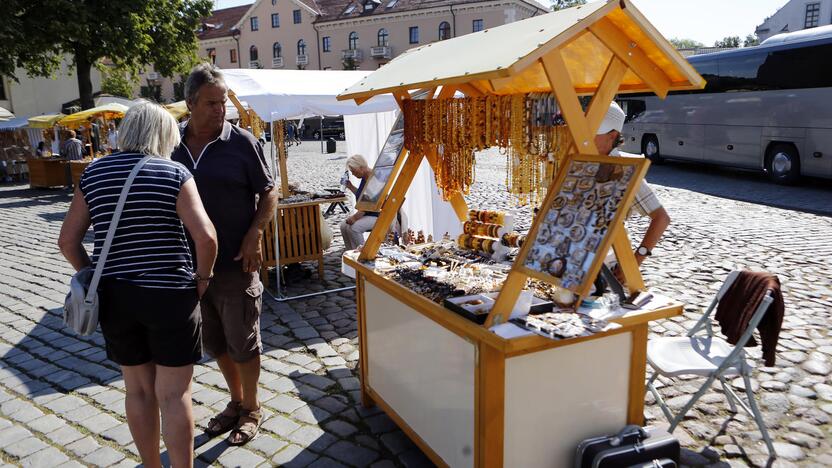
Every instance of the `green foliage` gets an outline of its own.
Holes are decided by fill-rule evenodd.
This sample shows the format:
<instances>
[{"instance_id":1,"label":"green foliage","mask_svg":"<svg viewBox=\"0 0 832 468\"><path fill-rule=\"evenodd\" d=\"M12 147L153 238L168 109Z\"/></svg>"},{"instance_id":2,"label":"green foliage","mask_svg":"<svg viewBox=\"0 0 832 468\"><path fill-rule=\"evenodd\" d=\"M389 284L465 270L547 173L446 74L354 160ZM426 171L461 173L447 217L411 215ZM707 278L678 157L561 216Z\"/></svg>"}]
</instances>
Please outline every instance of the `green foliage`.
<instances>
[{"instance_id":1,"label":"green foliage","mask_svg":"<svg viewBox=\"0 0 832 468\"><path fill-rule=\"evenodd\" d=\"M698 41L692 39L684 38L672 38L668 41L677 49L693 49L697 48L704 47L704 44Z\"/></svg>"},{"instance_id":2,"label":"green foliage","mask_svg":"<svg viewBox=\"0 0 832 468\"><path fill-rule=\"evenodd\" d=\"M116 68L102 67L101 71L102 75L101 91L104 93L126 98L132 98L134 86L133 88L133 82L127 78L125 71Z\"/></svg>"},{"instance_id":3,"label":"green foliage","mask_svg":"<svg viewBox=\"0 0 832 468\"><path fill-rule=\"evenodd\" d=\"M342 65L344 70L356 70L358 69L358 65L355 60L351 57L348 57L343 59Z\"/></svg>"},{"instance_id":4,"label":"green foliage","mask_svg":"<svg viewBox=\"0 0 832 468\"><path fill-rule=\"evenodd\" d=\"M740 46L740 41L741 41L739 36L729 36L715 42L714 47L732 48L736 48Z\"/></svg>"},{"instance_id":5,"label":"green foliage","mask_svg":"<svg viewBox=\"0 0 832 468\"><path fill-rule=\"evenodd\" d=\"M195 33L202 19L210 14L213 2L209 0L123 0L113 1L91 0L4 0L0 5L0 38L0 74L12 77L17 66L25 69L30 76L49 76L54 73L65 56L70 56L77 70L82 107L92 106L92 86L89 80L90 68L105 56L119 69L136 76L148 64L165 77L186 72L196 61L197 39Z\"/></svg>"},{"instance_id":6,"label":"green foliage","mask_svg":"<svg viewBox=\"0 0 832 468\"><path fill-rule=\"evenodd\" d=\"M585 4L587 0L551 0L552 6L552 11L556 11L576 6Z\"/></svg>"},{"instance_id":7,"label":"green foliage","mask_svg":"<svg viewBox=\"0 0 832 468\"><path fill-rule=\"evenodd\" d=\"M755 46L760 44L759 38L754 34L748 34L745 39L743 43L743 47L750 47Z\"/></svg>"}]
</instances>

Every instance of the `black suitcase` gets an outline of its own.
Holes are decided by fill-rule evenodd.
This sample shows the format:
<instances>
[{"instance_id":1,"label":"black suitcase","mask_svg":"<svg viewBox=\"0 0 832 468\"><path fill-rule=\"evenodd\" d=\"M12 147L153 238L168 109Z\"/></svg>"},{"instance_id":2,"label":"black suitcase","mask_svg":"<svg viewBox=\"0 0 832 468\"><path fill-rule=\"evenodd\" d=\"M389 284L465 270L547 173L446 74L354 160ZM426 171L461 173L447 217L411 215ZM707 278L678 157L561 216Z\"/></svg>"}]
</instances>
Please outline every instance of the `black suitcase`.
<instances>
[{"instance_id":1,"label":"black suitcase","mask_svg":"<svg viewBox=\"0 0 832 468\"><path fill-rule=\"evenodd\" d=\"M649 462L634 466L633 468L678 468L677 462L673 460L665 458L666 459L659 459L653 460Z\"/></svg>"},{"instance_id":2,"label":"black suitcase","mask_svg":"<svg viewBox=\"0 0 832 468\"><path fill-rule=\"evenodd\" d=\"M575 468L613 468L649 465L655 460L665 464L665 460L678 464L680 456L680 444L671 434L664 430L652 427L643 428L636 425L628 425L617 434L613 436L604 436L587 439L581 442L578 447L575 460ZM658 464L662 467L675 465Z\"/></svg>"}]
</instances>

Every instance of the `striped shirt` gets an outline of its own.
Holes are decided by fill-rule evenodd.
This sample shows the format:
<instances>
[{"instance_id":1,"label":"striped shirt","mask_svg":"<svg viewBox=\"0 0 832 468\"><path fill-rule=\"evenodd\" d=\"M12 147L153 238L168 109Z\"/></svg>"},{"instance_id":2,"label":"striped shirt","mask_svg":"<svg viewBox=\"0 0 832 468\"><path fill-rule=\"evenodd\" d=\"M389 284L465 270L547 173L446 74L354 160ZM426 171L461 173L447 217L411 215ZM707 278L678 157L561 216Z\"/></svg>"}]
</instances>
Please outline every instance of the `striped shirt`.
<instances>
[{"instance_id":1,"label":"striped shirt","mask_svg":"<svg viewBox=\"0 0 832 468\"><path fill-rule=\"evenodd\" d=\"M193 176L181 164L165 159L155 158L148 161L135 178L128 194L105 265L102 276L122 280L142 287L183 289L194 287L192 258L183 226L175 208L181 186ZM102 247L122 189L131 170L144 156L136 153L116 153L92 162L81 176L79 187L89 208L94 234L93 263L97 262Z\"/></svg>"},{"instance_id":2,"label":"striped shirt","mask_svg":"<svg viewBox=\"0 0 832 468\"><path fill-rule=\"evenodd\" d=\"M75 138L71 138L65 142L62 150L63 156L69 160L82 160L84 156L83 155L83 144L79 139Z\"/></svg>"}]
</instances>

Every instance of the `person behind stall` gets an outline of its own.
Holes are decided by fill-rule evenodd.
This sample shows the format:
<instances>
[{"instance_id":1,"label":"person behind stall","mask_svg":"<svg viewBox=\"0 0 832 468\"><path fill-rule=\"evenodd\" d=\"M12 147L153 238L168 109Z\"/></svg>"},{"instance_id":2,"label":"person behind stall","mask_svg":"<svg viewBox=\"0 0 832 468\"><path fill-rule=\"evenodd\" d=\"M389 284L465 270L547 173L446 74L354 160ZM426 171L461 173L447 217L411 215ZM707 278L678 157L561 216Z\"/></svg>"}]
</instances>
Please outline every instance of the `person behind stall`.
<instances>
[{"instance_id":1,"label":"person behind stall","mask_svg":"<svg viewBox=\"0 0 832 468\"><path fill-rule=\"evenodd\" d=\"M118 131L114 122L109 122L107 140L108 138L108 148L111 153L117 152L119 147L118 146Z\"/></svg>"},{"instance_id":2,"label":"person behind stall","mask_svg":"<svg viewBox=\"0 0 832 468\"><path fill-rule=\"evenodd\" d=\"M636 261L640 265L652 252L670 223L670 217L648 183L642 180L633 202L630 214L636 213L651 220L642 240L635 252ZM626 115L619 105L613 101L610 106L595 136L595 143L600 155L605 155L627 157L641 157L641 156L623 152L617 149L624 141L621 135ZM619 279L623 278L617 265L613 271Z\"/></svg>"},{"instance_id":3,"label":"person behind stall","mask_svg":"<svg viewBox=\"0 0 832 468\"><path fill-rule=\"evenodd\" d=\"M379 215L377 212L361 211L357 211L340 223L340 228L345 246L346 250L352 250L358 247L364 243L364 233L372 230ZM356 203L360 198L361 194L365 187L368 180L372 173L364 157L360 155L351 155L346 162L346 166L349 172L355 177L362 180L357 188L348 180L345 187L355 195Z\"/></svg>"},{"instance_id":4,"label":"person behind stall","mask_svg":"<svg viewBox=\"0 0 832 468\"><path fill-rule=\"evenodd\" d=\"M80 139L76 138L76 132L73 130L69 130L69 138L64 143L61 150L61 155L68 160L83 160L84 156L83 144Z\"/></svg>"},{"instance_id":5,"label":"person behind stall","mask_svg":"<svg viewBox=\"0 0 832 468\"><path fill-rule=\"evenodd\" d=\"M46 145L44 141L40 141L37 146L36 151L36 157L39 158L43 158L47 156L47 152Z\"/></svg>"},{"instance_id":6,"label":"person behind stall","mask_svg":"<svg viewBox=\"0 0 832 468\"><path fill-rule=\"evenodd\" d=\"M230 400L225 409L208 421L205 433L212 437L231 431L226 441L233 446L245 444L257 435L262 417L258 395L261 351L260 320L263 287L258 274L261 264L263 231L275 213L278 194L260 143L252 134L225 121L228 89L220 69L205 62L193 68L185 83L186 102L191 115L190 120L180 126L182 141L171 158L185 165L193 174L208 215L217 229L219 247L214 278L201 302L204 349L215 358L229 388Z\"/></svg>"},{"instance_id":7,"label":"person behind stall","mask_svg":"<svg viewBox=\"0 0 832 468\"><path fill-rule=\"evenodd\" d=\"M127 198L127 207L118 223L99 286L100 322L108 358L120 366L126 389L125 407L128 426L144 466L160 467L160 428L172 467L193 467L194 422L190 387L194 364L202 358L199 299L207 289L217 249L216 233L203 207L194 181L185 167L168 159L180 138L176 123L166 109L145 101L134 106L125 114L120 144L125 152L96 160L83 172L61 229L58 243L62 253L76 271L97 263L123 186L132 168L146 156L153 156L138 172ZM94 232L94 254L91 260L82 243L90 224ZM187 243L185 229L194 241L198 269L194 269L193 257ZM159 203L169 198L172 203Z\"/></svg>"}]
</instances>

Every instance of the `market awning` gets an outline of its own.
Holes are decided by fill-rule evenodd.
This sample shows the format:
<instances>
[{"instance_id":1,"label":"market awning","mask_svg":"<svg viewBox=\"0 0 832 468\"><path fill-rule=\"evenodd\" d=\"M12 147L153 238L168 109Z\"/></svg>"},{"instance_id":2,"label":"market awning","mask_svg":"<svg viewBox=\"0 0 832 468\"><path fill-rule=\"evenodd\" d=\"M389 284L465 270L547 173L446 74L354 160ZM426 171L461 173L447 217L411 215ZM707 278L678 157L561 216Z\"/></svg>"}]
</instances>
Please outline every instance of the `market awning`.
<instances>
[{"instance_id":1,"label":"market awning","mask_svg":"<svg viewBox=\"0 0 832 468\"><path fill-rule=\"evenodd\" d=\"M43 115L31 117L28 120L28 126L31 128L51 128L55 126L58 122L58 121L67 116L64 114L51 114L47 115Z\"/></svg>"},{"instance_id":2,"label":"market awning","mask_svg":"<svg viewBox=\"0 0 832 468\"><path fill-rule=\"evenodd\" d=\"M399 108L391 95L376 97L360 106L350 102L339 102L336 96L358 81L367 76L368 71L271 70L267 69L230 69L222 70L227 84L242 102L243 100L265 121L316 116L347 115L391 111Z\"/></svg>"},{"instance_id":3,"label":"market awning","mask_svg":"<svg viewBox=\"0 0 832 468\"><path fill-rule=\"evenodd\" d=\"M11 119L15 117L13 113L4 108L0 107L0 121L5 120Z\"/></svg>"},{"instance_id":4,"label":"market awning","mask_svg":"<svg viewBox=\"0 0 832 468\"><path fill-rule=\"evenodd\" d=\"M28 119L20 117L22 118L14 118L4 121L0 121L0 131L12 131L20 129L28 126Z\"/></svg>"},{"instance_id":5,"label":"market awning","mask_svg":"<svg viewBox=\"0 0 832 468\"><path fill-rule=\"evenodd\" d=\"M117 103L110 103L96 107L69 115L58 121L59 124L67 127L74 128L85 124L91 119L97 116L102 116L108 119L123 117L128 109L125 105Z\"/></svg>"},{"instance_id":6,"label":"market awning","mask_svg":"<svg viewBox=\"0 0 832 468\"><path fill-rule=\"evenodd\" d=\"M409 50L349 88L338 98L362 100L377 94L454 84L473 87L481 93L508 94L552 91L542 62L550 52L559 49L577 94L593 94L599 87L611 57L615 55L629 67L617 92L653 92L662 97L670 90L702 89L706 82L695 70L628 0L609 0L596 2L543 15L447 40L432 43Z\"/></svg>"},{"instance_id":7,"label":"market awning","mask_svg":"<svg viewBox=\"0 0 832 468\"><path fill-rule=\"evenodd\" d=\"M189 113L186 103L184 100L164 105L165 109L177 120L178 120Z\"/></svg>"}]
</instances>

